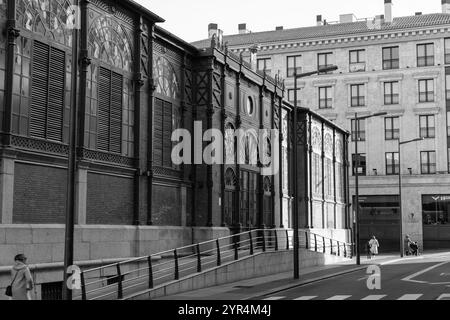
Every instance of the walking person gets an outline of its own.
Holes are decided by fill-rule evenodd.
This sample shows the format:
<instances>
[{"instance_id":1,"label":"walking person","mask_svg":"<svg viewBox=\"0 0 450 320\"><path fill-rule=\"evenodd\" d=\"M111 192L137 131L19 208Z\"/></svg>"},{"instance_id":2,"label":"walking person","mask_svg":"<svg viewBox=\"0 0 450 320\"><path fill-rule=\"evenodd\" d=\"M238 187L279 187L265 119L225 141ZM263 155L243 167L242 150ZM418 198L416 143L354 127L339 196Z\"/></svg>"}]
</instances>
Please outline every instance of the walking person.
<instances>
[{"instance_id":1,"label":"walking person","mask_svg":"<svg viewBox=\"0 0 450 320\"><path fill-rule=\"evenodd\" d=\"M15 264L11 271L11 279L12 295L11 300L31 300L31 291L34 285L32 278L31 273L26 263L27 258L24 254L19 254L15 256Z\"/></svg>"},{"instance_id":2,"label":"walking person","mask_svg":"<svg viewBox=\"0 0 450 320\"><path fill-rule=\"evenodd\" d=\"M378 255L378 250L379 246L380 246L378 241L374 235L373 238L369 241L370 249L372 256L377 255Z\"/></svg>"},{"instance_id":3,"label":"walking person","mask_svg":"<svg viewBox=\"0 0 450 320\"><path fill-rule=\"evenodd\" d=\"M367 259L371 259L372 258L371 249L370 241L367 241L366 245L367 255Z\"/></svg>"}]
</instances>

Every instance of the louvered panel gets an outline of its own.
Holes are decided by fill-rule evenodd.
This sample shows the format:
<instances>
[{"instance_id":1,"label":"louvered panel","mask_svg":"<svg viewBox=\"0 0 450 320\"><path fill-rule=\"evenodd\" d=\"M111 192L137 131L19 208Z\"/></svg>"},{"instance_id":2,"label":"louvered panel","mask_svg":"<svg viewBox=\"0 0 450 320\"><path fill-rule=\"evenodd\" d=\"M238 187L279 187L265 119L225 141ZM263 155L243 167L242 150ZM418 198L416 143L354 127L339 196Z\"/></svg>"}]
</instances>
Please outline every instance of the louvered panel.
<instances>
[{"instance_id":1,"label":"louvered panel","mask_svg":"<svg viewBox=\"0 0 450 320\"><path fill-rule=\"evenodd\" d=\"M108 70L103 68L99 68L98 87L98 125L97 148L105 151L109 151L109 110L110 106L111 86L111 72Z\"/></svg>"},{"instance_id":2,"label":"louvered panel","mask_svg":"<svg viewBox=\"0 0 450 320\"><path fill-rule=\"evenodd\" d=\"M116 153L121 153L121 149L122 135L121 136L122 128L122 98L123 82L123 78L120 74L112 73L111 82L111 97L110 120L110 151Z\"/></svg>"},{"instance_id":3,"label":"louvered panel","mask_svg":"<svg viewBox=\"0 0 450 320\"><path fill-rule=\"evenodd\" d=\"M154 159L155 165L162 165L163 133L163 125L162 127L163 121L163 101L159 99L155 99L154 110L154 117L153 121L154 125L154 142L153 149Z\"/></svg>"},{"instance_id":4,"label":"louvered panel","mask_svg":"<svg viewBox=\"0 0 450 320\"><path fill-rule=\"evenodd\" d=\"M32 82L30 112L30 136L45 139L46 133L46 109L48 96L49 58L49 52L50 54L49 46L35 40L33 47Z\"/></svg>"},{"instance_id":5,"label":"louvered panel","mask_svg":"<svg viewBox=\"0 0 450 320\"><path fill-rule=\"evenodd\" d=\"M50 54L49 81L49 89L47 113L47 139L62 142L63 124L65 77L65 53L62 51L51 47Z\"/></svg>"},{"instance_id":6,"label":"louvered panel","mask_svg":"<svg viewBox=\"0 0 450 320\"><path fill-rule=\"evenodd\" d=\"M163 108L163 165L168 167L172 166L171 156L172 144L171 138L172 132L172 104L165 102Z\"/></svg>"}]
</instances>

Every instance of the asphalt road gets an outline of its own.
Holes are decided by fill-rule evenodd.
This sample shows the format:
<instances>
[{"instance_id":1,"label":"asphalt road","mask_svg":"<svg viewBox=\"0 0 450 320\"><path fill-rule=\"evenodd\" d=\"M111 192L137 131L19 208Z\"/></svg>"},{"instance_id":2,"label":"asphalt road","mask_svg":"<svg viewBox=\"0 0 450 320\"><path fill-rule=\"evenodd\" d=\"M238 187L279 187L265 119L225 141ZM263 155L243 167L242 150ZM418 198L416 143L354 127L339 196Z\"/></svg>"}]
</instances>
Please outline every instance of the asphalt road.
<instances>
[{"instance_id":1,"label":"asphalt road","mask_svg":"<svg viewBox=\"0 0 450 320\"><path fill-rule=\"evenodd\" d=\"M305 285L263 296L257 297L251 300L450 300L450 252L438 254L392 260L378 265L379 276L374 271L364 270ZM368 282L371 288L369 290Z\"/></svg>"}]
</instances>

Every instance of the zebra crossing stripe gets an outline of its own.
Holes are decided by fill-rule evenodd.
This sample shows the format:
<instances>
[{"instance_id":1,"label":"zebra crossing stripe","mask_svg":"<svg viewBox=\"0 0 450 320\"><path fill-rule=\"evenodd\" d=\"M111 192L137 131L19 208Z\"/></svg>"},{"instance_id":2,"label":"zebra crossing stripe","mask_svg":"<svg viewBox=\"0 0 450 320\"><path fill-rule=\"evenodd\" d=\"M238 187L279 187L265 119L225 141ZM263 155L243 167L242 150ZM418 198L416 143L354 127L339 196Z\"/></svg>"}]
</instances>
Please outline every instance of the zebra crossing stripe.
<instances>
[{"instance_id":1,"label":"zebra crossing stripe","mask_svg":"<svg viewBox=\"0 0 450 320\"><path fill-rule=\"evenodd\" d=\"M280 300L286 297L282 296L278 296L280 297L274 296L276 297L269 297L265 299L262 300Z\"/></svg>"},{"instance_id":2,"label":"zebra crossing stripe","mask_svg":"<svg viewBox=\"0 0 450 320\"><path fill-rule=\"evenodd\" d=\"M398 300L416 300L420 298L423 294L406 294L397 299Z\"/></svg>"},{"instance_id":3,"label":"zebra crossing stripe","mask_svg":"<svg viewBox=\"0 0 450 320\"><path fill-rule=\"evenodd\" d=\"M303 300L301 301L311 300L315 298L317 298L317 296L304 296L300 297L293 300Z\"/></svg>"},{"instance_id":4,"label":"zebra crossing stripe","mask_svg":"<svg viewBox=\"0 0 450 320\"><path fill-rule=\"evenodd\" d=\"M338 295L331 297L325 300L344 300L352 296L350 295Z\"/></svg>"},{"instance_id":5,"label":"zebra crossing stripe","mask_svg":"<svg viewBox=\"0 0 450 320\"><path fill-rule=\"evenodd\" d=\"M385 295L370 295L366 297L360 300L380 300L385 297L387 296Z\"/></svg>"}]
</instances>

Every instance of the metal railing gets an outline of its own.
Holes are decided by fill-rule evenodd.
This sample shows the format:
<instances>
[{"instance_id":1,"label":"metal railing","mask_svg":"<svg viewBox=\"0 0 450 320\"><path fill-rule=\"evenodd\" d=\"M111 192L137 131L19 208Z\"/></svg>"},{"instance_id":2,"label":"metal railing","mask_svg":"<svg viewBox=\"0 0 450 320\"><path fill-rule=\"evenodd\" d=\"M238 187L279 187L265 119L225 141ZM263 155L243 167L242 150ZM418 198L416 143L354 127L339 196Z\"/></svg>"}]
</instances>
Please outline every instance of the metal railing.
<instances>
[{"instance_id":1,"label":"metal railing","mask_svg":"<svg viewBox=\"0 0 450 320\"><path fill-rule=\"evenodd\" d=\"M269 229L258 229L207 241L132 259L91 269L83 270L81 274L81 292L74 295L74 299L93 300L121 299L133 293L149 289L209 269L259 253L293 249L293 230ZM299 230L299 247L313 251L351 258L353 245L328 238L306 231Z\"/></svg>"}]
</instances>

